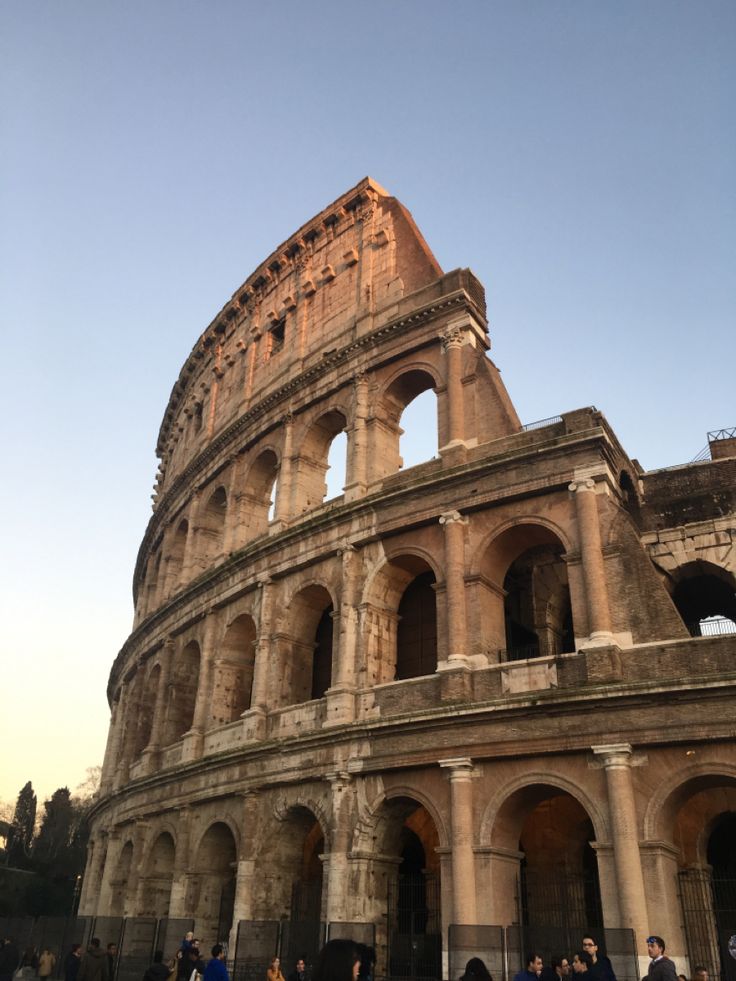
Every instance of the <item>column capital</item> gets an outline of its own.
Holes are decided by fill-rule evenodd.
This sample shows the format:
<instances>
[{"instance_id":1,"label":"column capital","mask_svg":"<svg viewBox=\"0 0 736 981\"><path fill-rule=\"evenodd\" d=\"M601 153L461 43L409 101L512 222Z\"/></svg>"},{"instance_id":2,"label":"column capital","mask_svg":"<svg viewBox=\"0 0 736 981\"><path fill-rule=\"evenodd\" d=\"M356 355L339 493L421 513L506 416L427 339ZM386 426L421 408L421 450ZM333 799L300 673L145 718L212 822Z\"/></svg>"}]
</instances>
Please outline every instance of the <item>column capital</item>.
<instances>
[{"instance_id":1,"label":"column capital","mask_svg":"<svg viewBox=\"0 0 736 981\"><path fill-rule=\"evenodd\" d=\"M465 344L466 340L467 325L462 322L457 322L449 325L441 331L439 335L442 345L443 351L447 351L452 348L460 348Z\"/></svg>"},{"instance_id":2,"label":"column capital","mask_svg":"<svg viewBox=\"0 0 736 981\"><path fill-rule=\"evenodd\" d=\"M446 526L457 523L462 524L468 524L468 518L462 515L456 509L442 513L439 517L439 523L444 526Z\"/></svg>"},{"instance_id":3,"label":"column capital","mask_svg":"<svg viewBox=\"0 0 736 981\"><path fill-rule=\"evenodd\" d=\"M346 539L343 539L338 542L336 550L338 555L342 556L343 558L357 551L356 546Z\"/></svg>"},{"instance_id":4,"label":"column capital","mask_svg":"<svg viewBox=\"0 0 736 981\"><path fill-rule=\"evenodd\" d=\"M632 765L633 753L631 744L627 743L618 743L616 744L604 744L591 747L592 751L596 757L600 757L600 762L603 767L607 769L612 768L628 768Z\"/></svg>"},{"instance_id":5,"label":"column capital","mask_svg":"<svg viewBox=\"0 0 736 981\"><path fill-rule=\"evenodd\" d=\"M438 761L440 768L447 770L447 775L451 781L460 780L468 780L478 776L471 758L467 757L460 757L456 758L450 758Z\"/></svg>"},{"instance_id":6,"label":"column capital","mask_svg":"<svg viewBox=\"0 0 736 981\"><path fill-rule=\"evenodd\" d=\"M268 576L263 577L258 579L256 585L256 589L264 589L269 585L273 584L273 579Z\"/></svg>"},{"instance_id":7,"label":"column capital","mask_svg":"<svg viewBox=\"0 0 736 981\"><path fill-rule=\"evenodd\" d=\"M590 477L575 477L568 486L568 490L572 493L590 491L594 491L595 487L595 481Z\"/></svg>"},{"instance_id":8,"label":"column capital","mask_svg":"<svg viewBox=\"0 0 736 981\"><path fill-rule=\"evenodd\" d=\"M323 778L330 784L333 790L338 790L351 782L353 778L351 773L346 770L337 770L326 773Z\"/></svg>"}]
</instances>

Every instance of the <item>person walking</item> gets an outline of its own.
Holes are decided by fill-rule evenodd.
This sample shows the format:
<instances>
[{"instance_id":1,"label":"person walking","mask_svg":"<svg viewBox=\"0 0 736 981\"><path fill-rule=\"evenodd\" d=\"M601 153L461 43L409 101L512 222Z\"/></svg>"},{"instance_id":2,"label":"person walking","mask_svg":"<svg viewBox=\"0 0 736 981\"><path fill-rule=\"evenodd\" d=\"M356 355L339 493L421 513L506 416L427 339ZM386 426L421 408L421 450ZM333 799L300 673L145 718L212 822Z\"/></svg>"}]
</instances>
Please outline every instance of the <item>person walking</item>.
<instances>
[{"instance_id":1,"label":"person walking","mask_svg":"<svg viewBox=\"0 0 736 981\"><path fill-rule=\"evenodd\" d=\"M72 946L70 951L64 961L64 981L77 981L82 955L81 944L75 942Z\"/></svg>"},{"instance_id":2,"label":"person walking","mask_svg":"<svg viewBox=\"0 0 736 981\"><path fill-rule=\"evenodd\" d=\"M312 981L357 981L361 966L360 956L357 947L352 941L345 939L336 939L327 942L320 951L314 971Z\"/></svg>"},{"instance_id":3,"label":"person walking","mask_svg":"<svg viewBox=\"0 0 736 981\"><path fill-rule=\"evenodd\" d=\"M514 977L513 981L538 981L543 969L543 960L540 954L536 951L532 951L527 954L526 963L526 968L518 972Z\"/></svg>"},{"instance_id":4,"label":"person walking","mask_svg":"<svg viewBox=\"0 0 736 981\"><path fill-rule=\"evenodd\" d=\"M167 981L170 969L164 962L164 953L161 949L154 952L153 962L146 971L143 977L143 981Z\"/></svg>"},{"instance_id":5,"label":"person walking","mask_svg":"<svg viewBox=\"0 0 736 981\"><path fill-rule=\"evenodd\" d=\"M230 981L228 972L225 963L225 953L222 944L215 944L211 950L212 957L208 962L205 969L203 981Z\"/></svg>"},{"instance_id":6,"label":"person walking","mask_svg":"<svg viewBox=\"0 0 736 981\"><path fill-rule=\"evenodd\" d=\"M585 935L582 940L582 949L591 955L592 961L592 966L589 970L590 974L590 981L617 981L610 959L606 956L599 953L598 943L594 937Z\"/></svg>"},{"instance_id":7,"label":"person walking","mask_svg":"<svg viewBox=\"0 0 736 981\"><path fill-rule=\"evenodd\" d=\"M56 963L56 956L48 947L44 947L39 958L38 972L38 977L43 981L47 981L52 976Z\"/></svg>"},{"instance_id":8,"label":"person walking","mask_svg":"<svg viewBox=\"0 0 736 981\"><path fill-rule=\"evenodd\" d=\"M102 949L99 938L93 937L87 950L81 961L76 981L110 981L107 953Z\"/></svg>"},{"instance_id":9,"label":"person walking","mask_svg":"<svg viewBox=\"0 0 736 981\"><path fill-rule=\"evenodd\" d=\"M653 935L646 940L649 956L652 958L647 975L648 981L677 981L677 972L674 964L665 954L665 942L663 938L659 936Z\"/></svg>"}]
</instances>

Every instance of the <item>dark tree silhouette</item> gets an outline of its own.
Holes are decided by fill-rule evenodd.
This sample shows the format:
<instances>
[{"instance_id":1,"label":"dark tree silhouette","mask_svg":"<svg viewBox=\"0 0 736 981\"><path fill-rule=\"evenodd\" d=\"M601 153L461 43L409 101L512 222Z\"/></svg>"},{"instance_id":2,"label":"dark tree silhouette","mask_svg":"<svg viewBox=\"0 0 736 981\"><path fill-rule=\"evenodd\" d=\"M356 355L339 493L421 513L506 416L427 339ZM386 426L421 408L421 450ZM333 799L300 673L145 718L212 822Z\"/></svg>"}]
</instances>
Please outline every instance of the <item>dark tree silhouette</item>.
<instances>
[{"instance_id":1,"label":"dark tree silhouette","mask_svg":"<svg viewBox=\"0 0 736 981\"><path fill-rule=\"evenodd\" d=\"M30 780L19 792L13 817L7 849L9 865L19 868L29 868L36 814L37 799L32 787Z\"/></svg>"}]
</instances>

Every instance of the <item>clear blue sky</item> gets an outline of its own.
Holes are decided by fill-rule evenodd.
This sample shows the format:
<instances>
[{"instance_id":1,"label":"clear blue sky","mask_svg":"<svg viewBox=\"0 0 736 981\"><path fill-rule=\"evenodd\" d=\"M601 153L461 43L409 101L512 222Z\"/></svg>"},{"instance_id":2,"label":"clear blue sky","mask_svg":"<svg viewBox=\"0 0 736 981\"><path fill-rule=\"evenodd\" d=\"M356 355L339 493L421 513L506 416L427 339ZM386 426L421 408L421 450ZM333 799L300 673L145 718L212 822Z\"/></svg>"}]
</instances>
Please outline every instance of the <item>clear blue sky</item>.
<instances>
[{"instance_id":1,"label":"clear blue sky","mask_svg":"<svg viewBox=\"0 0 736 981\"><path fill-rule=\"evenodd\" d=\"M156 435L171 387L193 342L237 286L292 231L365 175L372 175L410 209L444 269L469 265L486 285L494 355L524 422L592 403L603 409L629 453L650 469L689 461L705 444L707 430L736 425L734 394L736 6L731 0L578 0L299 2L6 0L0 11L0 264L4 472L0 501L3 688L0 799L13 798L28 778L44 797L60 784L75 786L102 756L107 720L105 688L111 661L131 628L131 570L150 511Z\"/></svg>"}]
</instances>

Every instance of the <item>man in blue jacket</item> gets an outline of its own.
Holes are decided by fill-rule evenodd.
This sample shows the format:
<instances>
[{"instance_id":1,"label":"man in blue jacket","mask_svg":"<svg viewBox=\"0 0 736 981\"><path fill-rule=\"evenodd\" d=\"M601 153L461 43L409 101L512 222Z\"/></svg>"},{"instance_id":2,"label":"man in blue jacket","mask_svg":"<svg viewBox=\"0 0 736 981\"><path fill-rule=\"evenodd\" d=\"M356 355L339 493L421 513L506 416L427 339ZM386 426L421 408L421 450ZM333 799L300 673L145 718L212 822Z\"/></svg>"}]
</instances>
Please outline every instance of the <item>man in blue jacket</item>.
<instances>
[{"instance_id":1,"label":"man in blue jacket","mask_svg":"<svg viewBox=\"0 0 736 981\"><path fill-rule=\"evenodd\" d=\"M204 981L230 981L227 969L225 963L225 955L223 946L220 944L215 944L211 951L212 957L207 964L204 973Z\"/></svg>"}]
</instances>

